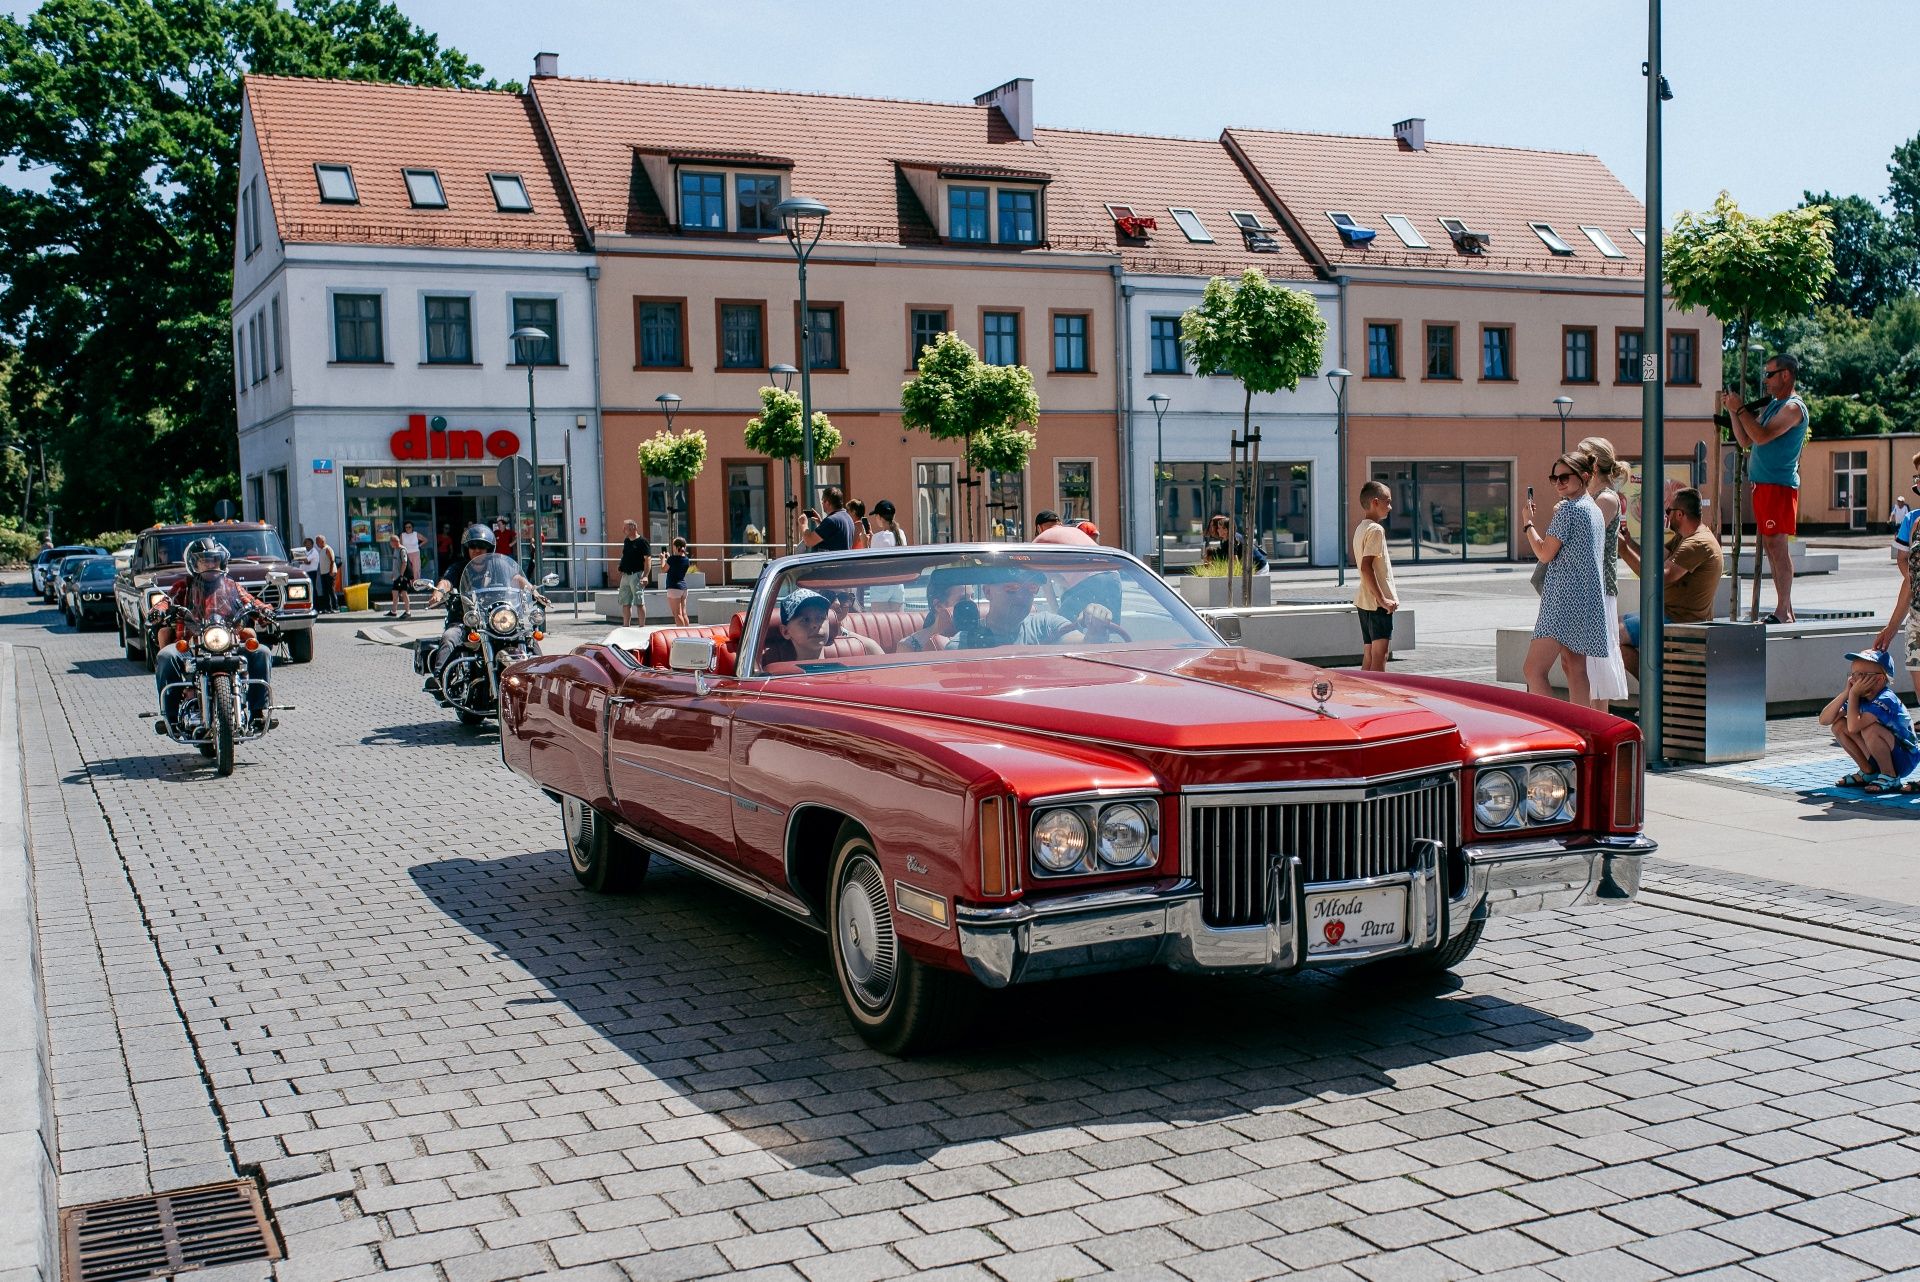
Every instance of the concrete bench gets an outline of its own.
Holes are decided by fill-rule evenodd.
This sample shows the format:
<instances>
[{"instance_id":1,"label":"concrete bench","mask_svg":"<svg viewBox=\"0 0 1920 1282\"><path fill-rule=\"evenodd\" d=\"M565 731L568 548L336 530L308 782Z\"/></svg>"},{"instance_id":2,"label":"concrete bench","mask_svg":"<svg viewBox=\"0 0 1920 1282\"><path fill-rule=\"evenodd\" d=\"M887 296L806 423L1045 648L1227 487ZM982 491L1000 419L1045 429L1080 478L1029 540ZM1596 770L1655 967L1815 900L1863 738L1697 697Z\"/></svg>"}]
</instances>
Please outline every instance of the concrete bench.
<instances>
[{"instance_id":1,"label":"concrete bench","mask_svg":"<svg viewBox=\"0 0 1920 1282\"><path fill-rule=\"evenodd\" d=\"M1789 542L1794 577L1835 572L1839 569L1840 558L1837 552L1811 549L1797 539ZM1747 542L1743 546L1738 566L1737 573L1750 579L1754 568L1754 556L1751 543ZM1731 548L1727 552L1731 559Z\"/></svg>"},{"instance_id":2,"label":"concrete bench","mask_svg":"<svg viewBox=\"0 0 1920 1282\"><path fill-rule=\"evenodd\" d=\"M1362 658L1361 636L1355 607L1351 604L1285 605L1230 609L1203 609L1199 611L1227 641L1279 656L1331 666L1356 665ZM1409 650L1416 646L1415 610L1404 607L1395 612L1390 651Z\"/></svg>"},{"instance_id":3,"label":"concrete bench","mask_svg":"<svg viewBox=\"0 0 1920 1282\"><path fill-rule=\"evenodd\" d=\"M704 599L713 598L729 603L743 602L750 597L750 592L735 588L693 586L690 573L687 605L690 618L698 620L698 611ZM666 622L672 620L672 610L664 590L649 588L642 593L642 614L646 620ZM593 594L592 610L609 622L620 622L622 614L617 591L600 591ZM739 604L732 604L733 611L744 607ZM727 616L713 621L725 624Z\"/></svg>"}]
</instances>

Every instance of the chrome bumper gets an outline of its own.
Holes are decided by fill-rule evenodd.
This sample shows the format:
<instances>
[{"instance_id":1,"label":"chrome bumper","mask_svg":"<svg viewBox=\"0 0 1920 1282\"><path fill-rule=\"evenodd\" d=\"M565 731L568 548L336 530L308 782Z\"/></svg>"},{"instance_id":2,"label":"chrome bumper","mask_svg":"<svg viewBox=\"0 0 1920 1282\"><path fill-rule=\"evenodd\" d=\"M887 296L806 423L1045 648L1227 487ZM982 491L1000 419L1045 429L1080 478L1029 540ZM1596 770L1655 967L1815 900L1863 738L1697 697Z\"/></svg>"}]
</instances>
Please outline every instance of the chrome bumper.
<instances>
[{"instance_id":1,"label":"chrome bumper","mask_svg":"<svg viewBox=\"0 0 1920 1282\"><path fill-rule=\"evenodd\" d=\"M1201 885L1186 877L997 906L956 905L956 925L962 953L975 977L990 988L1069 975L1160 965L1181 971L1216 973L1271 973L1437 950L1462 933L1473 920L1490 916L1623 903L1638 895L1643 859L1658 847L1646 836L1540 840L1464 848L1454 860L1437 842L1421 842L1411 871L1361 882L1305 883L1299 858L1274 853L1265 924L1218 929L1203 922ZM1406 940L1380 948L1317 957L1308 954L1306 895L1328 891L1352 891L1399 884L1409 887Z\"/></svg>"}]
</instances>

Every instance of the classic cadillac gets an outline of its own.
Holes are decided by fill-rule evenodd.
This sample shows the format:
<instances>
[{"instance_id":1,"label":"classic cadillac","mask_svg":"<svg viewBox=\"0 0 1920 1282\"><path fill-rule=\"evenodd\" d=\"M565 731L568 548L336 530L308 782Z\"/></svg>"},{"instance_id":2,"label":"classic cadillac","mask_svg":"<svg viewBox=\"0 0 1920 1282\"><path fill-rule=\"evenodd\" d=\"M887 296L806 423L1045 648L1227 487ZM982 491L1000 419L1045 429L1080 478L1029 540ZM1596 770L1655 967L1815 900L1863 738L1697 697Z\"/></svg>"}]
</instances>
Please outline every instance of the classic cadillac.
<instances>
[{"instance_id":1,"label":"classic cadillac","mask_svg":"<svg viewBox=\"0 0 1920 1282\"><path fill-rule=\"evenodd\" d=\"M1261 973L1365 962L1439 971L1468 957L1490 915L1630 901L1653 843L1642 836L1642 758L1638 728L1618 718L1500 688L1427 677L1330 672L1226 644L1138 559L1104 548L944 545L778 559L728 627L657 628L630 649L614 640L515 664L502 681L502 757L559 803L573 874L593 892L633 890L656 854L824 930L848 1017L870 1045L904 1055L953 1038L985 988L1150 964L1197 972Z\"/></svg>"}]
</instances>

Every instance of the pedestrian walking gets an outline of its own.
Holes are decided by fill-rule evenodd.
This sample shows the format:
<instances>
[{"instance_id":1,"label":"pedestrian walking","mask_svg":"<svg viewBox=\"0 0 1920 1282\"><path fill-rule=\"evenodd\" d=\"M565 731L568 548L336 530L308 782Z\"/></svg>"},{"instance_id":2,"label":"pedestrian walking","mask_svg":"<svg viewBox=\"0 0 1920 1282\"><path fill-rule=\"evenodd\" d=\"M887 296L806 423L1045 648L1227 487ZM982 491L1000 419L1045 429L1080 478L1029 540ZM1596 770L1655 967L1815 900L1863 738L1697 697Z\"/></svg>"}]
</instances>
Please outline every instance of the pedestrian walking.
<instances>
[{"instance_id":1,"label":"pedestrian walking","mask_svg":"<svg viewBox=\"0 0 1920 1282\"><path fill-rule=\"evenodd\" d=\"M1763 620L1769 623L1789 623L1795 620L1791 599L1793 572L1789 540L1797 531L1800 456L1809 432L1808 409L1796 391L1798 360L1785 352L1767 360L1762 379L1770 401L1756 412L1748 410L1737 390L1722 392L1722 406L1729 413L1737 443L1751 450L1749 473L1758 544L1768 563L1776 594L1775 610Z\"/></svg>"},{"instance_id":2,"label":"pedestrian walking","mask_svg":"<svg viewBox=\"0 0 1920 1282\"><path fill-rule=\"evenodd\" d=\"M1895 495L1889 516L1890 529L1898 531L1912 510L1904 495ZM1897 553L1893 559L1899 560Z\"/></svg>"},{"instance_id":3,"label":"pedestrian walking","mask_svg":"<svg viewBox=\"0 0 1920 1282\"><path fill-rule=\"evenodd\" d=\"M685 580L691 564L688 554L688 544L684 538L676 537L671 541L670 553L665 560L666 575L665 588L674 623L680 626L688 626L690 622L687 607L687 592Z\"/></svg>"},{"instance_id":4,"label":"pedestrian walking","mask_svg":"<svg viewBox=\"0 0 1920 1282\"><path fill-rule=\"evenodd\" d=\"M421 536L417 533L413 522L405 521L399 538L402 554L406 562L407 576L410 581L420 579L422 572L421 558L422 544Z\"/></svg>"},{"instance_id":5,"label":"pedestrian walking","mask_svg":"<svg viewBox=\"0 0 1920 1282\"><path fill-rule=\"evenodd\" d=\"M309 536L303 538L296 555L295 562L308 580L310 599L317 603L320 599L319 572L320 560L314 538Z\"/></svg>"},{"instance_id":6,"label":"pedestrian walking","mask_svg":"<svg viewBox=\"0 0 1920 1282\"><path fill-rule=\"evenodd\" d=\"M620 576L618 595L622 611L623 626L633 626L635 613L639 613L641 623L645 621L644 595L647 577L652 567L653 560L649 541L641 534L638 522L628 518L623 525L624 534L618 569Z\"/></svg>"},{"instance_id":7,"label":"pedestrian walking","mask_svg":"<svg viewBox=\"0 0 1920 1282\"><path fill-rule=\"evenodd\" d=\"M313 599L317 613L332 613L337 609L334 587L338 566L337 554L321 535L316 535L313 540L318 565Z\"/></svg>"},{"instance_id":8,"label":"pedestrian walking","mask_svg":"<svg viewBox=\"0 0 1920 1282\"><path fill-rule=\"evenodd\" d=\"M1600 551L1608 645L1606 654L1590 658L1587 662L1591 707L1606 712L1614 700L1625 700L1629 693L1623 657L1618 641L1620 618L1618 596L1619 536L1622 528L1623 506L1616 485L1628 469L1619 464L1613 445L1607 438L1595 436L1580 441L1575 451L1591 458L1595 464L1587 489L1603 519L1603 536Z\"/></svg>"},{"instance_id":9,"label":"pedestrian walking","mask_svg":"<svg viewBox=\"0 0 1920 1282\"><path fill-rule=\"evenodd\" d=\"M1370 479L1361 486L1358 495L1362 516L1353 533L1353 557L1359 572L1354 602L1358 616L1363 645L1363 671L1385 672L1393 633L1393 614L1399 607L1384 523L1392 509L1392 492L1384 482Z\"/></svg>"},{"instance_id":10,"label":"pedestrian walking","mask_svg":"<svg viewBox=\"0 0 1920 1282\"><path fill-rule=\"evenodd\" d=\"M1569 451L1557 457L1548 476L1560 501L1544 535L1535 526L1535 504L1530 494L1526 502L1523 531L1536 558L1547 564L1537 622L1523 668L1530 693L1553 697L1550 675L1555 660L1561 661L1571 703L1588 704L1591 696L1585 659L1608 652L1600 554L1605 527L1598 507L1585 490L1594 470L1591 457Z\"/></svg>"}]
</instances>

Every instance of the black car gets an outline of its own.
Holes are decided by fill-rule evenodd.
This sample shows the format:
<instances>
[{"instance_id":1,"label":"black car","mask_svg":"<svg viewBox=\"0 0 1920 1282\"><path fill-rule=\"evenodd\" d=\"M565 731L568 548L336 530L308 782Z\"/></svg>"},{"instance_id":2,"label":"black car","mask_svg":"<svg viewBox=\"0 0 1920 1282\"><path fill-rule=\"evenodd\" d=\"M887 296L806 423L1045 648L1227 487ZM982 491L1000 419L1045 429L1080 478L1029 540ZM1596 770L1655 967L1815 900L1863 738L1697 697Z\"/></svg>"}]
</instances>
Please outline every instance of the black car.
<instances>
[{"instance_id":1,"label":"black car","mask_svg":"<svg viewBox=\"0 0 1920 1282\"><path fill-rule=\"evenodd\" d=\"M59 605L69 624L80 630L92 625L111 623L115 615L114 583L118 567L111 555L87 557L61 576Z\"/></svg>"},{"instance_id":2,"label":"black car","mask_svg":"<svg viewBox=\"0 0 1920 1282\"><path fill-rule=\"evenodd\" d=\"M63 545L40 551L31 564L33 586L36 593L49 605L56 604L56 589L55 573L64 559L71 556L108 554L108 549L92 545Z\"/></svg>"}]
</instances>

